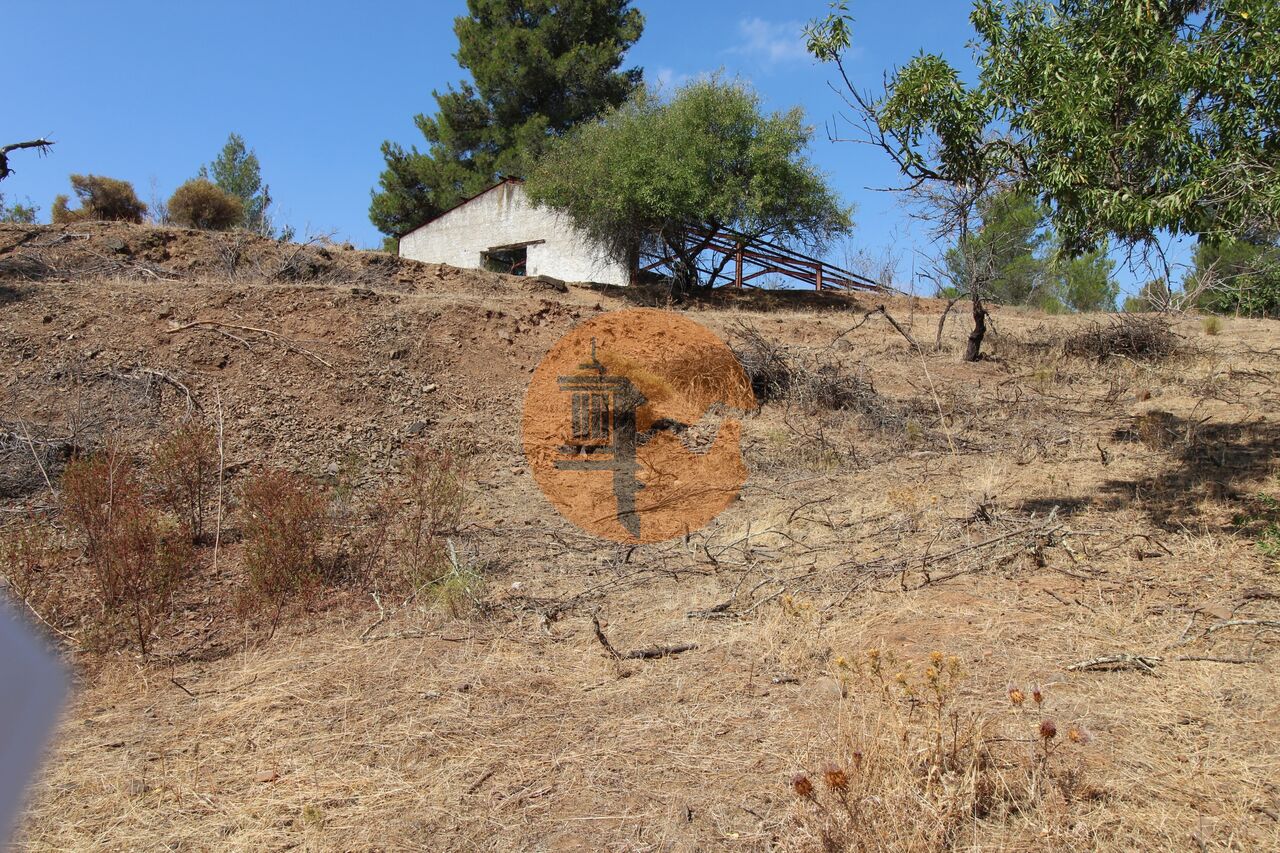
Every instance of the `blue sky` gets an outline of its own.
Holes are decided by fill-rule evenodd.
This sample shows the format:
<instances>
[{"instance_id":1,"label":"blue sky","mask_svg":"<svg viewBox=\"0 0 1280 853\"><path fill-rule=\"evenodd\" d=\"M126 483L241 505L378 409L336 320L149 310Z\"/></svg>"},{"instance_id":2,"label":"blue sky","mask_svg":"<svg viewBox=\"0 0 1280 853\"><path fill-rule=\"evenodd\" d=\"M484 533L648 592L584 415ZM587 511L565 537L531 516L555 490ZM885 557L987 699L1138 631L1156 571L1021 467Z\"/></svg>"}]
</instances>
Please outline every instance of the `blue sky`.
<instances>
[{"instance_id":1,"label":"blue sky","mask_svg":"<svg viewBox=\"0 0 1280 853\"><path fill-rule=\"evenodd\" d=\"M466 10L464 0L434 0L387 7L319 0L303 5L280 2L75 2L10 3L5 13L6 57L11 73L0 132L5 142L48 134L59 143L45 160L23 151L10 157L17 172L0 186L8 202L31 198L46 219L54 195L68 192L67 175L94 172L132 181L144 201L168 195L215 155L231 130L240 133L257 152L280 217L302 233L331 233L364 247L381 241L366 217L370 191L381 169L380 143L389 138L408 145L422 140L411 120L416 113L435 111L430 92L461 79L451 21ZM826 0L792 2L636 0L647 19L644 35L627 57L653 80L675 83L716 70L752 82L771 109L801 105L817 129L812 155L845 200L856 206L854 245L877 255L892 246L902 259L898 276L905 287L916 253L931 250L892 194L867 189L897 185L895 173L882 153L865 145L829 141L824 127L835 119L842 101L827 85L833 74L804 54L800 32L805 22L826 12ZM876 86L884 72L924 49L940 53L970 71L968 3L957 0L915 0L909 3L862 2L852 4L857 24L849 71L859 85Z\"/></svg>"}]
</instances>

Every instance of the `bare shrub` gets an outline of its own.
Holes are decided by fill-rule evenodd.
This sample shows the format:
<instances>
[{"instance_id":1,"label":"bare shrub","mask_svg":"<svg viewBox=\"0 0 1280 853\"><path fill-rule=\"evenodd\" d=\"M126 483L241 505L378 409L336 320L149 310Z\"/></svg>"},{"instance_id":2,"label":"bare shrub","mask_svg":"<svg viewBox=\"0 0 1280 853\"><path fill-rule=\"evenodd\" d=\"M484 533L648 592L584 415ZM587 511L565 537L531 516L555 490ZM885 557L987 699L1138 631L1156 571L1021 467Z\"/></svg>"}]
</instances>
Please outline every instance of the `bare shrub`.
<instances>
[{"instance_id":1,"label":"bare shrub","mask_svg":"<svg viewBox=\"0 0 1280 853\"><path fill-rule=\"evenodd\" d=\"M217 450L216 437L211 427L193 419L186 419L155 446L149 473L156 500L164 510L174 517L191 542L199 542L203 538L206 513L217 479Z\"/></svg>"},{"instance_id":2,"label":"bare shrub","mask_svg":"<svg viewBox=\"0 0 1280 853\"><path fill-rule=\"evenodd\" d=\"M141 487L129 461L113 446L105 451L70 463L62 477L63 517L72 533L83 542L87 585L95 592L103 618L91 627L109 636L123 628L145 657L155 628L167 613L171 596L191 557L189 541L177 528L163 524L158 513L143 502Z\"/></svg>"},{"instance_id":3,"label":"bare shrub","mask_svg":"<svg viewBox=\"0 0 1280 853\"><path fill-rule=\"evenodd\" d=\"M950 849L963 840L963 834L975 819L997 822L1029 819L1050 824L1074 802L1090 799L1094 791L1082 781L1083 769L1080 752L1092 737L1082 725L1061 723L1048 714L1046 693L1039 687L1008 686L1008 717L986 714L972 708L959 691L965 677L959 658L934 652L923 667L871 648L859 659L836 658L834 675L844 693L860 702L851 724L854 738L812 771L795 774L790 783L797 800L792 823L798 841L814 842L826 851Z\"/></svg>"},{"instance_id":4,"label":"bare shrub","mask_svg":"<svg viewBox=\"0 0 1280 853\"><path fill-rule=\"evenodd\" d=\"M133 187L129 182L98 175L80 175L72 174L69 181L82 206L77 210L68 209L66 196L58 196L55 200L52 211L53 222L57 224L85 220L105 220L141 223L146 215L148 207L139 200Z\"/></svg>"},{"instance_id":5,"label":"bare shrub","mask_svg":"<svg viewBox=\"0 0 1280 853\"><path fill-rule=\"evenodd\" d=\"M460 558L453 542L469 502L467 487L469 471L460 454L452 449L435 449L419 441L407 447L402 458L399 478L384 488L367 511L362 533L354 546L353 560L365 583L376 592L385 591L413 596L428 589L447 610L458 615L483 587L483 576L473 562Z\"/></svg>"},{"instance_id":6,"label":"bare shrub","mask_svg":"<svg viewBox=\"0 0 1280 853\"><path fill-rule=\"evenodd\" d=\"M241 604L242 614L249 617L258 608L269 609L272 631L277 626L287 604L305 602L316 590L321 579L319 551L328 527L327 500L317 483L304 476L284 469L272 469L252 477L244 487L241 505L245 568L248 582Z\"/></svg>"},{"instance_id":7,"label":"bare shrub","mask_svg":"<svg viewBox=\"0 0 1280 853\"><path fill-rule=\"evenodd\" d=\"M64 606L65 578L58 570L59 552L51 527L33 515L0 528L0 576L13 599L31 610L43 621L53 624L61 621Z\"/></svg>"},{"instance_id":8,"label":"bare shrub","mask_svg":"<svg viewBox=\"0 0 1280 853\"><path fill-rule=\"evenodd\" d=\"M167 209L170 220L179 226L208 230L227 230L238 224L243 219L243 203L238 197L228 193L206 179L196 178L183 183L170 198Z\"/></svg>"},{"instance_id":9,"label":"bare shrub","mask_svg":"<svg viewBox=\"0 0 1280 853\"><path fill-rule=\"evenodd\" d=\"M1069 336L1063 341L1062 348L1066 355L1102 361L1119 356L1142 361L1158 361L1177 354L1182 348L1181 340L1173 331L1169 320L1159 315L1142 315L1124 314L1113 318L1107 323L1092 322L1083 329Z\"/></svg>"},{"instance_id":10,"label":"bare shrub","mask_svg":"<svg viewBox=\"0 0 1280 853\"><path fill-rule=\"evenodd\" d=\"M878 429L896 429L902 426L903 416L876 391L870 380L861 374L848 371L824 352L793 354L766 338L751 326L740 324L736 330L733 350L750 381L758 403L779 402L792 404L806 411L851 411L862 415L869 426Z\"/></svg>"}]
</instances>

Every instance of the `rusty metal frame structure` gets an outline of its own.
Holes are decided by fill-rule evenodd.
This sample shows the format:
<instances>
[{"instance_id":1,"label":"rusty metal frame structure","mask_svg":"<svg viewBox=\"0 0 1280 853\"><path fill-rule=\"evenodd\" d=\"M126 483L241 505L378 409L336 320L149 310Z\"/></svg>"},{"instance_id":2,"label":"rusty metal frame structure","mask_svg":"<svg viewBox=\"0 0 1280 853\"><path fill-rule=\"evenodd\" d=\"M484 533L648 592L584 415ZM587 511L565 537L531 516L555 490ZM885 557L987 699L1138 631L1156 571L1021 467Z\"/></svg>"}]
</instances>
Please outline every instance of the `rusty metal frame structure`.
<instances>
[{"instance_id":1,"label":"rusty metal frame structure","mask_svg":"<svg viewBox=\"0 0 1280 853\"><path fill-rule=\"evenodd\" d=\"M808 284L816 290L859 291L882 291L887 288L874 280L789 248L758 238L754 239L725 229L689 229L686 233L686 254L701 257L708 254L715 259L704 272L708 273L708 284L715 287L722 278L724 285L738 288L759 286L750 282L765 275L775 274ZM635 277L642 273L664 273L675 277L675 265L681 261L679 254L673 252L646 263L647 258L637 261Z\"/></svg>"}]
</instances>

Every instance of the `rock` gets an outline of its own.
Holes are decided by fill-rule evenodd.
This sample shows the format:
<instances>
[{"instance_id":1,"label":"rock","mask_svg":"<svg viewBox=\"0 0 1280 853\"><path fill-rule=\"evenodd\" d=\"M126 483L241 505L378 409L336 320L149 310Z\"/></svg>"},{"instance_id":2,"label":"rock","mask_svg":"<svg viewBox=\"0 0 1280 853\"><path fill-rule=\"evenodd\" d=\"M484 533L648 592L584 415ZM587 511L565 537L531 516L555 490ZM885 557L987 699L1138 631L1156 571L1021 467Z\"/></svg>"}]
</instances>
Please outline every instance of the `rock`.
<instances>
[{"instance_id":1,"label":"rock","mask_svg":"<svg viewBox=\"0 0 1280 853\"><path fill-rule=\"evenodd\" d=\"M124 240L117 238L108 238L104 243L105 248L114 253L125 253L129 250Z\"/></svg>"},{"instance_id":2,"label":"rock","mask_svg":"<svg viewBox=\"0 0 1280 853\"><path fill-rule=\"evenodd\" d=\"M412 437L420 436L426 429L428 425L426 421L415 421L408 426L406 430L406 434Z\"/></svg>"},{"instance_id":3,"label":"rock","mask_svg":"<svg viewBox=\"0 0 1280 853\"><path fill-rule=\"evenodd\" d=\"M42 318L42 323L47 324L51 323L54 320L53 315L49 314L45 314Z\"/></svg>"},{"instance_id":4,"label":"rock","mask_svg":"<svg viewBox=\"0 0 1280 853\"><path fill-rule=\"evenodd\" d=\"M331 462L327 467L327 471L330 476L337 476L340 471L340 465L336 462Z\"/></svg>"},{"instance_id":5,"label":"rock","mask_svg":"<svg viewBox=\"0 0 1280 853\"><path fill-rule=\"evenodd\" d=\"M424 393L432 393L438 389L438 384L433 383L423 386L422 391Z\"/></svg>"},{"instance_id":6,"label":"rock","mask_svg":"<svg viewBox=\"0 0 1280 853\"><path fill-rule=\"evenodd\" d=\"M398 348L390 351L388 356L392 360L401 360L405 358L409 352L407 348Z\"/></svg>"},{"instance_id":7,"label":"rock","mask_svg":"<svg viewBox=\"0 0 1280 853\"><path fill-rule=\"evenodd\" d=\"M254 781L258 783L267 783L275 781L280 777L276 771L267 770L255 774Z\"/></svg>"},{"instance_id":8,"label":"rock","mask_svg":"<svg viewBox=\"0 0 1280 853\"><path fill-rule=\"evenodd\" d=\"M567 293L568 287L565 281L551 276L540 274L532 279L532 282L540 289L550 290L562 293Z\"/></svg>"}]
</instances>

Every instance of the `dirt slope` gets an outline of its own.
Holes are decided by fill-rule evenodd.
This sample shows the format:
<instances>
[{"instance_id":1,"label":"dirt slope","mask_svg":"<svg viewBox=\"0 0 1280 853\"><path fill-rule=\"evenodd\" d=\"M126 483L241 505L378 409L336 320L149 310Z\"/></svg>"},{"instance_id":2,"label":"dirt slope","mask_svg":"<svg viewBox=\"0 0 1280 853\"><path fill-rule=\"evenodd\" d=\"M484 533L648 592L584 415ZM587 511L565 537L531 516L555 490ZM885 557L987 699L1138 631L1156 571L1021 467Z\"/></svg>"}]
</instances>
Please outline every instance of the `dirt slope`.
<instances>
[{"instance_id":1,"label":"dirt slope","mask_svg":"<svg viewBox=\"0 0 1280 853\"><path fill-rule=\"evenodd\" d=\"M78 687L21 830L20 849L597 850L818 849L823 818L790 790L792 773L850 761L886 733L875 696L845 679L836 660L878 649L923 668L931 651L958 656L966 675L955 702L1008 738L1027 734L1005 685L1045 685L1047 715L1088 726L1093 742L1062 751L1082 781L1073 794L957 819L948 835L910 834L937 816L893 814L902 849L1273 849L1280 846L1280 633L1280 581L1275 560L1258 547L1269 509L1258 493L1278 494L1280 325L1232 318L1212 337L1192 318L1175 326L1186 354L1158 362L1066 358L1055 343L1096 318L1055 318L997 309L990 358L973 366L957 361L967 326L953 315L934 351L940 302L889 298L886 306L925 346L922 356L878 316L845 334L879 301L795 295L725 296L675 307L740 346L748 326L800 359L822 359L865 381L850 409L818 412L771 402L743 424L750 479L739 500L706 529L681 540L629 549L585 537L554 514L526 472L518 438L524 386L537 361L576 321L655 297L450 269L331 246L283 246L249 237L88 223L64 228L0 226L0 498L6 511L46 504L66 454L114 438L140 454L191 406L224 418L232 489L249 471L280 465L370 491L394 472L400 447L414 436L467 449L477 473L464 547L489 577L484 610L453 618L436 607L410 605L382 622L372 600L342 589L268 640L209 603L241 578L234 541L214 572L205 552L183 609L158 641L161 663L77 655ZM613 660L594 636L593 614L617 649L696 642L696 650L657 660ZM1137 668L1068 670L1076 662L1117 653L1162 658L1152 676ZM895 804L888 777L866 807Z\"/></svg>"}]
</instances>

